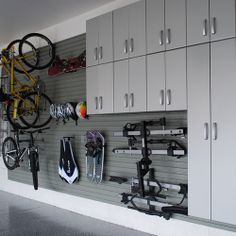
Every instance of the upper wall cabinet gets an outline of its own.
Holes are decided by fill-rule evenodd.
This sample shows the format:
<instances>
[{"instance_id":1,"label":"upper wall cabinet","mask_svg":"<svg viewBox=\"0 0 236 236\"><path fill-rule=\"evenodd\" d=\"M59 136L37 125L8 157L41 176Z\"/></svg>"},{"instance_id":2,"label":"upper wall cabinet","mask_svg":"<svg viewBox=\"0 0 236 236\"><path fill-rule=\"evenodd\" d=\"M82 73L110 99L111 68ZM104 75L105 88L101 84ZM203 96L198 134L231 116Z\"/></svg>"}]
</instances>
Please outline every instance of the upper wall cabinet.
<instances>
[{"instance_id":1,"label":"upper wall cabinet","mask_svg":"<svg viewBox=\"0 0 236 236\"><path fill-rule=\"evenodd\" d=\"M130 57L135 57L145 55L146 51L145 27L145 0L138 2L116 10L113 13L113 21L114 43L114 59L117 60L124 59Z\"/></svg>"},{"instance_id":2,"label":"upper wall cabinet","mask_svg":"<svg viewBox=\"0 0 236 236\"><path fill-rule=\"evenodd\" d=\"M182 47L186 46L186 0L148 0L146 9L147 15L147 52L150 53L167 50L175 48Z\"/></svg>"},{"instance_id":3,"label":"upper wall cabinet","mask_svg":"<svg viewBox=\"0 0 236 236\"><path fill-rule=\"evenodd\" d=\"M100 16L87 21L86 26L86 31L87 35L86 40L87 66L91 66L103 63L110 62L113 60L112 27L112 12L108 13Z\"/></svg>"},{"instance_id":4,"label":"upper wall cabinet","mask_svg":"<svg viewBox=\"0 0 236 236\"><path fill-rule=\"evenodd\" d=\"M211 41L219 40L228 38L235 37L235 0L196 0L187 0L187 44L189 45Z\"/></svg>"}]
</instances>

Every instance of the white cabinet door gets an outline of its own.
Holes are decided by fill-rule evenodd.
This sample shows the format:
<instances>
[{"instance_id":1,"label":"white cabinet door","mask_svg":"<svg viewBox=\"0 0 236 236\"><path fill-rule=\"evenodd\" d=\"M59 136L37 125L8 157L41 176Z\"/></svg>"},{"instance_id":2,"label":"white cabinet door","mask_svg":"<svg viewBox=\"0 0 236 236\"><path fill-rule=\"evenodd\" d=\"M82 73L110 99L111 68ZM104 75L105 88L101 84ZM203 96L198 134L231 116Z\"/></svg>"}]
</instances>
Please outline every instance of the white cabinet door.
<instances>
[{"instance_id":1,"label":"white cabinet door","mask_svg":"<svg viewBox=\"0 0 236 236\"><path fill-rule=\"evenodd\" d=\"M210 90L209 69L210 63L209 50L209 44L207 44L187 48L187 62L188 106L188 213L189 215L206 219L210 219L211 213L211 159L210 142L211 138L210 127Z\"/></svg>"},{"instance_id":2,"label":"white cabinet door","mask_svg":"<svg viewBox=\"0 0 236 236\"><path fill-rule=\"evenodd\" d=\"M95 114L99 113L98 104L99 95L98 78L98 68L97 66L93 66L86 69L86 92L87 110L88 114Z\"/></svg>"},{"instance_id":3,"label":"white cabinet door","mask_svg":"<svg viewBox=\"0 0 236 236\"><path fill-rule=\"evenodd\" d=\"M143 0L136 3L132 4L128 6L129 12L129 57L134 57L141 56L146 54L146 43L145 14L145 1Z\"/></svg>"},{"instance_id":4,"label":"white cabinet door","mask_svg":"<svg viewBox=\"0 0 236 236\"><path fill-rule=\"evenodd\" d=\"M113 111L113 63L106 63L108 64L103 64L98 66L98 81L99 93L98 104L99 112L104 114L105 113L112 113Z\"/></svg>"},{"instance_id":5,"label":"white cabinet door","mask_svg":"<svg viewBox=\"0 0 236 236\"><path fill-rule=\"evenodd\" d=\"M186 88L187 84L186 77L186 48L182 48L184 49L171 50L166 52L166 110L186 110L187 108L187 93Z\"/></svg>"},{"instance_id":6,"label":"white cabinet door","mask_svg":"<svg viewBox=\"0 0 236 236\"><path fill-rule=\"evenodd\" d=\"M235 216L236 206L235 202L236 196L236 189L235 184L236 176L236 172L235 168L236 164L235 152L236 128L236 124L235 120L236 114L235 100L236 82L235 76L236 74L236 40L232 39L228 40L212 43L212 68L211 72L212 78L212 120L213 124L212 141L212 219L214 220L236 225L236 220Z\"/></svg>"},{"instance_id":7,"label":"white cabinet door","mask_svg":"<svg viewBox=\"0 0 236 236\"><path fill-rule=\"evenodd\" d=\"M207 0L187 0L187 45L197 44L200 43L207 42L210 40L209 23L209 1Z\"/></svg>"},{"instance_id":8,"label":"white cabinet door","mask_svg":"<svg viewBox=\"0 0 236 236\"><path fill-rule=\"evenodd\" d=\"M110 12L99 17L99 46L98 50L99 63L103 63L110 62L113 60L113 56L112 29L112 12Z\"/></svg>"},{"instance_id":9,"label":"white cabinet door","mask_svg":"<svg viewBox=\"0 0 236 236\"><path fill-rule=\"evenodd\" d=\"M129 101L130 111L133 112L137 112L146 111L146 57L144 56L145 57L140 57L132 59L129 60Z\"/></svg>"},{"instance_id":10,"label":"white cabinet door","mask_svg":"<svg viewBox=\"0 0 236 236\"><path fill-rule=\"evenodd\" d=\"M100 17L96 17L86 22L86 60L87 66L90 66L98 64L98 37L99 23L98 18Z\"/></svg>"},{"instance_id":11,"label":"white cabinet door","mask_svg":"<svg viewBox=\"0 0 236 236\"><path fill-rule=\"evenodd\" d=\"M114 41L114 59L117 60L128 58L129 48L129 7L125 7L118 9L113 12L113 23Z\"/></svg>"},{"instance_id":12,"label":"white cabinet door","mask_svg":"<svg viewBox=\"0 0 236 236\"><path fill-rule=\"evenodd\" d=\"M235 37L235 0L223 0L225 1L219 0L211 0L210 3L210 15L211 35L211 41L218 40L233 37Z\"/></svg>"},{"instance_id":13,"label":"white cabinet door","mask_svg":"<svg viewBox=\"0 0 236 236\"><path fill-rule=\"evenodd\" d=\"M165 12L166 28L165 32L166 38L165 36L166 44L166 49L170 49L187 46L186 45L186 1L184 0L166 0L165 3Z\"/></svg>"},{"instance_id":14,"label":"white cabinet door","mask_svg":"<svg viewBox=\"0 0 236 236\"><path fill-rule=\"evenodd\" d=\"M148 0L146 4L146 8L147 30L146 28L147 36L147 54L165 50L164 29L165 25L164 24L164 7L165 5L164 0Z\"/></svg>"},{"instance_id":15,"label":"white cabinet door","mask_svg":"<svg viewBox=\"0 0 236 236\"><path fill-rule=\"evenodd\" d=\"M147 56L147 111L161 111L165 110L165 53L158 53Z\"/></svg>"},{"instance_id":16,"label":"white cabinet door","mask_svg":"<svg viewBox=\"0 0 236 236\"><path fill-rule=\"evenodd\" d=\"M129 110L129 84L128 80L129 70L129 64L128 60L124 60L124 61L115 62L114 65L114 112L117 113L124 112L128 112Z\"/></svg>"}]
</instances>

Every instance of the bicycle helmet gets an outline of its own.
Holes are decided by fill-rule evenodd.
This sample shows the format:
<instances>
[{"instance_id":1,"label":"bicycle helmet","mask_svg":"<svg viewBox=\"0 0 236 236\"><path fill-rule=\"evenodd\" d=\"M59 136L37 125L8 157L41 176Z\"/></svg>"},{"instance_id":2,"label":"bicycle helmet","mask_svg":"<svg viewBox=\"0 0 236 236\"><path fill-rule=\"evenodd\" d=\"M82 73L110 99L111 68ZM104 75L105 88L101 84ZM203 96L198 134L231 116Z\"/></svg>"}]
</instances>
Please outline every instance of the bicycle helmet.
<instances>
[{"instance_id":1,"label":"bicycle helmet","mask_svg":"<svg viewBox=\"0 0 236 236\"><path fill-rule=\"evenodd\" d=\"M86 119L87 117L87 111L86 102L84 101L82 102L81 102L77 104L75 109L77 116L81 119Z\"/></svg>"}]
</instances>

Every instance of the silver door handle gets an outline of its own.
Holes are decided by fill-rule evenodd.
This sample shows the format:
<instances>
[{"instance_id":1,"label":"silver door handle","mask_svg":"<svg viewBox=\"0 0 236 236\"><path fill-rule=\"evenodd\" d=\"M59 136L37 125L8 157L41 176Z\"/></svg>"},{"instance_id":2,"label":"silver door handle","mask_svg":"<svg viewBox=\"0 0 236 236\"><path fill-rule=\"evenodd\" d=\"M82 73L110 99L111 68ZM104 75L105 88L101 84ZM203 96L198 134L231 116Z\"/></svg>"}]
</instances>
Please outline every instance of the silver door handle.
<instances>
[{"instance_id":1,"label":"silver door handle","mask_svg":"<svg viewBox=\"0 0 236 236\"><path fill-rule=\"evenodd\" d=\"M171 32L170 27L168 30L167 28L166 40L166 44L170 44L171 42Z\"/></svg>"},{"instance_id":2,"label":"silver door handle","mask_svg":"<svg viewBox=\"0 0 236 236\"><path fill-rule=\"evenodd\" d=\"M130 107L133 107L134 105L134 94L132 92L130 95Z\"/></svg>"},{"instance_id":3,"label":"silver door handle","mask_svg":"<svg viewBox=\"0 0 236 236\"><path fill-rule=\"evenodd\" d=\"M129 51L132 52L134 51L134 39L132 37L130 40L130 44Z\"/></svg>"},{"instance_id":4,"label":"silver door handle","mask_svg":"<svg viewBox=\"0 0 236 236\"><path fill-rule=\"evenodd\" d=\"M128 51L128 42L127 38L124 42L124 53L126 54Z\"/></svg>"},{"instance_id":5,"label":"silver door handle","mask_svg":"<svg viewBox=\"0 0 236 236\"><path fill-rule=\"evenodd\" d=\"M160 105L164 105L164 90L160 90Z\"/></svg>"},{"instance_id":6,"label":"silver door handle","mask_svg":"<svg viewBox=\"0 0 236 236\"><path fill-rule=\"evenodd\" d=\"M97 46L94 50L94 60L97 60L98 58L98 50Z\"/></svg>"},{"instance_id":7,"label":"silver door handle","mask_svg":"<svg viewBox=\"0 0 236 236\"><path fill-rule=\"evenodd\" d=\"M164 36L164 32L162 29L160 32L159 41L159 45L163 45L164 44L163 40Z\"/></svg>"},{"instance_id":8,"label":"silver door handle","mask_svg":"<svg viewBox=\"0 0 236 236\"><path fill-rule=\"evenodd\" d=\"M95 108L97 111L98 107L98 97L95 97Z\"/></svg>"},{"instance_id":9,"label":"silver door handle","mask_svg":"<svg viewBox=\"0 0 236 236\"><path fill-rule=\"evenodd\" d=\"M99 98L99 107L101 111L103 107L103 99L101 95Z\"/></svg>"},{"instance_id":10,"label":"silver door handle","mask_svg":"<svg viewBox=\"0 0 236 236\"><path fill-rule=\"evenodd\" d=\"M99 49L99 59L102 59L103 57L103 49L102 45Z\"/></svg>"},{"instance_id":11,"label":"silver door handle","mask_svg":"<svg viewBox=\"0 0 236 236\"><path fill-rule=\"evenodd\" d=\"M204 140L208 140L209 136L209 127L207 122L205 123L204 124Z\"/></svg>"},{"instance_id":12,"label":"silver door handle","mask_svg":"<svg viewBox=\"0 0 236 236\"><path fill-rule=\"evenodd\" d=\"M203 36L207 36L207 19L204 19L203 22L203 33L202 31Z\"/></svg>"},{"instance_id":13,"label":"silver door handle","mask_svg":"<svg viewBox=\"0 0 236 236\"><path fill-rule=\"evenodd\" d=\"M128 106L128 96L127 92L124 96L124 107L127 108Z\"/></svg>"},{"instance_id":14,"label":"silver door handle","mask_svg":"<svg viewBox=\"0 0 236 236\"><path fill-rule=\"evenodd\" d=\"M213 122L213 127L212 132L213 140L217 140L217 123L215 122Z\"/></svg>"},{"instance_id":15,"label":"silver door handle","mask_svg":"<svg viewBox=\"0 0 236 236\"><path fill-rule=\"evenodd\" d=\"M211 32L213 35L216 34L216 17L213 17L212 20L211 28Z\"/></svg>"},{"instance_id":16,"label":"silver door handle","mask_svg":"<svg viewBox=\"0 0 236 236\"><path fill-rule=\"evenodd\" d=\"M170 105L171 103L171 91L169 88L167 91L166 97L166 101L167 105Z\"/></svg>"}]
</instances>

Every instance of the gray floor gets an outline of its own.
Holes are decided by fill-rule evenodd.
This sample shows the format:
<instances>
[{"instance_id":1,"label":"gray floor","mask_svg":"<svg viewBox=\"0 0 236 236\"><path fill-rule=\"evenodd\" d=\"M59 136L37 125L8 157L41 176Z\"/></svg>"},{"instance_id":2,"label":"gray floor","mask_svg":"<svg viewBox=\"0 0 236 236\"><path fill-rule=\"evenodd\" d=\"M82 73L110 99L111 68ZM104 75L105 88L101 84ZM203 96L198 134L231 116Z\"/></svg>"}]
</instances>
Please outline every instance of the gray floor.
<instances>
[{"instance_id":1,"label":"gray floor","mask_svg":"<svg viewBox=\"0 0 236 236\"><path fill-rule=\"evenodd\" d=\"M0 191L0 236L39 236L43 235L52 236L93 236L151 236L150 234L146 234L142 232L137 231L111 224L64 210L45 204Z\"/></svg>"}]
</instances>

